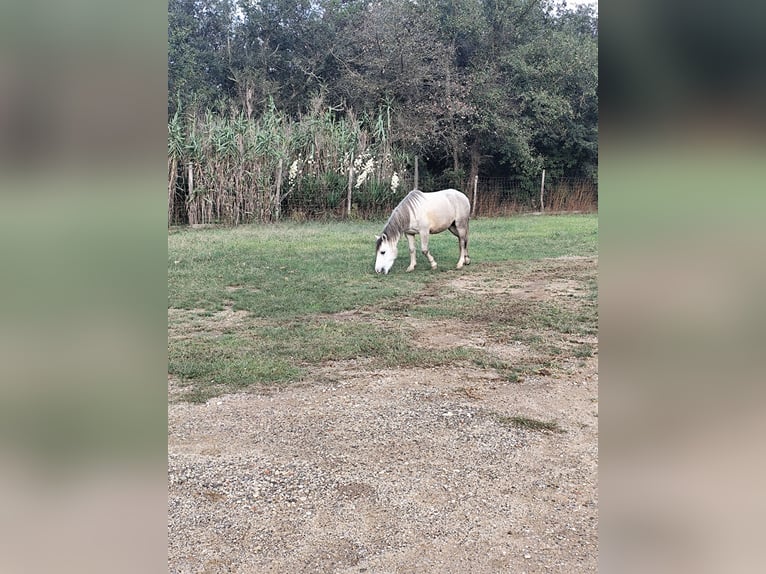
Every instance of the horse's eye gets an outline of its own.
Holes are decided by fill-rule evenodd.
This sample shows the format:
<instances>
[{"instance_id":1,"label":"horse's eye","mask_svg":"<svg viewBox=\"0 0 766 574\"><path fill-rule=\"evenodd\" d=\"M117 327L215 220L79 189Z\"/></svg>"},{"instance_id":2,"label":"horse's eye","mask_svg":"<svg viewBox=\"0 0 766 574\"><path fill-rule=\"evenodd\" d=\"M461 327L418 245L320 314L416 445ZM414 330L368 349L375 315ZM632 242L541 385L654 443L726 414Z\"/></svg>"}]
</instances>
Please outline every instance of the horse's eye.
<instances>
[{"instance_id":1,"label":"horse's eye","mask_svg":"<svg viewBox=\"0 0 766 574\"><path fill-rule=\"evenodd\" d=\"M381 255L385 255L386 251L381 251L380 253Z\"/></svg>"}]
</instances>

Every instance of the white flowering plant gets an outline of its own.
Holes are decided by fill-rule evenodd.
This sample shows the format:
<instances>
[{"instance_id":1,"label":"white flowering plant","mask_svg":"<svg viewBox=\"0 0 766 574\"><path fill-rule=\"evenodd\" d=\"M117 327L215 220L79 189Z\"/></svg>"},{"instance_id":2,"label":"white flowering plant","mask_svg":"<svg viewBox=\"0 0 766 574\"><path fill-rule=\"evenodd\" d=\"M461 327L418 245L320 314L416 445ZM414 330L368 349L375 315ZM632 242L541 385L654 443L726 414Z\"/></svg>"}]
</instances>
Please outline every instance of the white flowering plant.
<instances>
[{"instance_id":1,"label":"white flowering plant","mask_svg":"<svg viewBox=\"0 0 766 574\"><path fill-rule=\"evenodd\" d=\"M288 184L291 190L293 189L297 178L301 173L299 166L300 162L300 158L296 158L292 163L288 171Z\"/></svg>"},{"instance_id":2,"label":"white flowering plant","mask_svg":"<svg viewBox=\"0 0 766 574\"><path fill-rule=\"evenodd\" d=\"M375 161L371 154L366 151L357 158L354 162L354 166L355 170L358 174L355 185L355 189L359 189L370 176L374 173L375 167Z\"/></svg>"},{"instance_id":3,"label":"white flowering plant","mask_svg":"<svg viewBox=\"0 0 766 574\"><path fill-rule=\"evenodd\" d=\"M400 184L400 179L397 173L393 171L390 184L391 192L395 194L398 189Z\"/></svg>"}]
</instances>

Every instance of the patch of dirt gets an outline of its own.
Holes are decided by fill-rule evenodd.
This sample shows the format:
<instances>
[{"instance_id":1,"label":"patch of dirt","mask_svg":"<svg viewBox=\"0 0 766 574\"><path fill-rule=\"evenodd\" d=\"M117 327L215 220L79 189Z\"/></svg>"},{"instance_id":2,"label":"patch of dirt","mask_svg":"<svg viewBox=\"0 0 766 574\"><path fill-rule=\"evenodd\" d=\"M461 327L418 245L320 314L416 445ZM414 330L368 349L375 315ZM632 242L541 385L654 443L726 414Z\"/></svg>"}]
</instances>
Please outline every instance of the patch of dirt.
<instances>
[{"instance_id":1,"label":"patch of dirt","mask_svg":"<svg viewBox=\"0 0 766 574\"><path fill-rule=\"evenodd\" d=\"M473 275L464 275L450 282L450 286L458 291L466 291L478 296L512 296L518 299L537 301L544 301L573 296L583 290L583 271L587 270L595 274L598 259L591 257L565 257L517 264L515 268L516 274L506 272L489 277L483 274Z\"/></svg>"},{"instance_id":2,"label":"patch of dirt","mask_svg":"<svg viewBox=\"0 0 766 574\"><path fill-rule=\"evenodd\" d=\"M488 343L488 339L482 331L474 328L470 329L459 322L452 320L430 320L410 317L406 317L402 321L413 330L413 343L418 346L438 350L443 350L464 347L484 348Z\"/></svg>"},{"instance_id":3,"label":"patch of dirt","mask_svg":"<svg viewBox=\"0 0 766 574\"><path fill-rule=\"evenodd\" d=\"M186 338L193 337L201 333L214 334L224 333L238 326L249 318L249 312L241 310L236 311L228 307L221 311L211 313L203 309L186 309L168 308L168 338Z\"/></svg>"},{"instance_id":4,"label":"patch of dirt","mask_svg":"<svg viewBox=\"0 0 766 574\"><path fill-rule=\"evenodd\" d=\"M528 373L517 384L490 368L467 364L428 368L377 368L369 360L341 361L316 368L307 382L267 393L226 395L198 405L174 401L171 390L178 385L169 378L168 480L169 573L219 572L426 573L576 573L597 571L598 518L597 495L598 393L597 342L595 335L559 334L555 343L563 352L551 365ZM506 271L471 272L451 281L451 287L483 297L548 301L573 306L596 275L596 258L533 261ZM496 340L479 325L452 321L407 318L408 325L422 335L417 344L437 349L473 345L511 362L532 363L536 352L525 342ZM556 423L561 432L535 430L510 423L516 417ZM349 312L346 320L367 320L365 313ZM226 322L240 319L225 312L216 319Z\"/></svg>"}]
</instances>

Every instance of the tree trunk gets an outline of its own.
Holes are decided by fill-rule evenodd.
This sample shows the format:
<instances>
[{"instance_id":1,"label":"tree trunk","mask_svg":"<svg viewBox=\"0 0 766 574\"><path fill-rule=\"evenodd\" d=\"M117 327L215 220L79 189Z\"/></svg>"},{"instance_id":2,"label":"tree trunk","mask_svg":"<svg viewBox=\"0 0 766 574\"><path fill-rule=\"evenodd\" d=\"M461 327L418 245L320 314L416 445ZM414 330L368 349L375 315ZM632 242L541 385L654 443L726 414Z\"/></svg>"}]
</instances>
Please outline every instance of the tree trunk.
<instances>
[{"instance_id":1,"label":"tree trunk","mask_svg":"<svg viewBox=\"0 0 766 574\"><path fill-rule=\"evenodd\" d=\"M453 161L453 177L455 177L458 172L460 168L459 145L459 141L457 135L453 133L452 151ZM457 182L454 183L457 185Z\"/></svg>"}]
</instances>

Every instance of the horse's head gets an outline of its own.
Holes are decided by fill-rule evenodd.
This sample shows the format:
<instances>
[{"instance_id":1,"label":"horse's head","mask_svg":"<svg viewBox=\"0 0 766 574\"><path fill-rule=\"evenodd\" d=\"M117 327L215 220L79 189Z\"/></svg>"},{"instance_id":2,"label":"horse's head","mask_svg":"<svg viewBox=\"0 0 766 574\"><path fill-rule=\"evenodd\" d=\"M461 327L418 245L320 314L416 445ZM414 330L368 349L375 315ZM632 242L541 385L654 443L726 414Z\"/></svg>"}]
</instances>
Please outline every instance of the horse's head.
<instances>
[{"instance_id":1,"label":"horse's head","mask_svg":"<svg viewBox=\"0 0 766 574\"><path fill-rule=\"evenodd\" d=\"M376 237L376 254L375 269L376 273L382 273L387 274L390 270L397 256L397 242L392 241L384 234Z\"/></svg>"}]
</instances>

